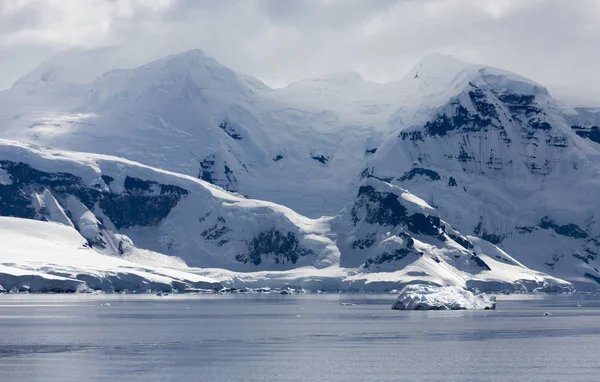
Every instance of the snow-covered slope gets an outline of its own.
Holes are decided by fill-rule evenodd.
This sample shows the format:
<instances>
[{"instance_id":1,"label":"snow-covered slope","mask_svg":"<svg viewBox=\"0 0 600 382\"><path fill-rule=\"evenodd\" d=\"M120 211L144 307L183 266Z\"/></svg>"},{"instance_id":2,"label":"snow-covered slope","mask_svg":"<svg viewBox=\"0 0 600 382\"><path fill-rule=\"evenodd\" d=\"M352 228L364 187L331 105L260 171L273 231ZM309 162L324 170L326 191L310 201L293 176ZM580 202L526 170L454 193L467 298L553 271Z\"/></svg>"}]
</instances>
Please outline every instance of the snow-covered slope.
<instances>
[{"instance_id":1,"label":"snow-covered slope","mask_svg":"<svg viewBox=\"0 0 600 382\"><path fill-rule=\"evenodd\" d=\"M600 229L596 217L600 202L593 196L600 186L598 145L593 142L594 127L574 128L545 88L524 78L495 69L466 64L446 65L445 59L439 67L438 61L428 62L412 77L416 87L427 88L430 77L437 80L435 87L446 92L432 101L422 102L420 108L407 119L405 110L398 111L399 118L395 121L398 133L386 141L367 165L362 176L384 179L408 189L437 208L445 218L464 233L473 234L499 245L527 266L578 282L594 283L599 280ZM440 72L447 73L442 81L437 77Z\"/></svg>"},{"instance_id":2,"label":"snow-covered slope","mask_svg":"<svg viewBox=\"0 0 600 382\"><path fill-rule=\"evenodd\" d=\"M2 228L4 241L9 242L6 252L0 251L0 263L12 268L38 272L51 269L48 274L82 280L77 274L88 274L93 270L120 276L129 265L120 263L121 259L138 263L144 269L155 269L154 273L168 276L177 270L181 282L198 282L186 274L193 273L229 285L256 286L292 284L315 288L338 290L376 290L395 289L407 283L417 282L491 290L531 290L542 287L570 288L567 283L526 268L491 244L475 245L440 219L438 213L423 201L406 191L371 178L364 181L350 205L336 218L309 219L283 206L268 202L248 199L229 193L199 179L150 167L115 157L55 150L0 139L0 215L20 218L7 218ZM71 259L71 254L82 253L82 260ZM30 233L35 244L30 245L26 239ZM52 239L55 235L58 248L53 250ZM60 248L67 248L64 256L60 255Z\"/></svg>"},{"instance_id":3,"label":"snow-covered slope","mask_svg":"<svg viewBox=\"0 0 600 382\"><path fill-rule=\"evenodd\" d=\"M210 278L171 268L145 265L114 256L103 255L89 247L88 241L72 227L64 224L8 217L0 217L0 240L2 244L0 251L0 290L12 290L38 292L72 292L93 289L111 291L179 290L202 289L212 290L222 288L221 284ZM160 259L166 256L133 248L131 256ZM169 260L171 266L178 266L175 258Z\"/></svg>"}]
</instances>

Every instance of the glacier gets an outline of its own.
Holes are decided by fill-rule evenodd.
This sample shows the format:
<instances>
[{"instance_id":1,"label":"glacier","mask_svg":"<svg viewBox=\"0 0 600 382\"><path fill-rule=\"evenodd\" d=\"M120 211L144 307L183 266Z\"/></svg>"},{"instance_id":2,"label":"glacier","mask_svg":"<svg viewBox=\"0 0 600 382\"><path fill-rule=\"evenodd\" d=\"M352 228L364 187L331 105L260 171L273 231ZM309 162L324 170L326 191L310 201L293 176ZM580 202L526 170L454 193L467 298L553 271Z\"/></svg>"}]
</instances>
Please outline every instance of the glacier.
<instances>
[{"instance_id":1,"label":"glacier","mask_svg":"<svg viewBox=\"0 0 600 382\"><path fill-rule=\"evenodd\" d=\"M91 81L80 73L73 83L59 58L44 64L0 95L0 216L54 232L57 224L70 232L92 257L136 263L100 267L93 281L84 285L94 265L71 271L65 263L45 268L41 259L19 262L0 251L0 261L13 286L20 272L56 280L67 277L66 289L124 289L115 279L127 267L140 267L145 273L126 289L150 290L152 271L162 275L159 289L206 289L290 286L314 290L386 291L416 282L486 291L559 291L598 288L599 279L600 228L596 222L600 133L600 108L573 105L555 98L545 87L513 73L436 54L424 58L402 80L385 84L367 81L351 72L302 80L275 90L254 78L233 71L196 49L130 69L108 71ZM6 241L14 236L6 227ZM15 248L26 247L21 239Z\"/></svg>"}]
</instances>

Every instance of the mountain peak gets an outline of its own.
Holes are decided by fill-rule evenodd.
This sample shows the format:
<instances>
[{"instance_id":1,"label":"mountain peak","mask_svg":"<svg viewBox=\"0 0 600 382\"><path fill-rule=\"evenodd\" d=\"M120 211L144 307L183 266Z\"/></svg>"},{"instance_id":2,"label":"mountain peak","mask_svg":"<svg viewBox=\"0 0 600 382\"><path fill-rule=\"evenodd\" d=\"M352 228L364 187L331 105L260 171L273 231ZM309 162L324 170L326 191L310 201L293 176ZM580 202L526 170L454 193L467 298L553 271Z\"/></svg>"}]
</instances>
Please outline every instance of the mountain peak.
<instances>
[{"instance_id":1,"label":"mountain peak","mask_svg":"<svg viewBox=\"0 0 600 382\"><path fill-rule=\"evenodd\" d=\"M433 53L426 56L409 71L402 81L409 88L413 90L417 88L427 92L442 93L450 92L446 96L461 90L470 84L475 84L480 87L514 91L518 93L534 94L540 92L547 92L544 87L533 81L512 72L494 67L466 62L449 55Z\"/></svg>"},{"instance_id":2,"label":"mountain peak","mask_svg":"<svg viewBox=\"0 0 600 382\"><path fill-rule=\"evenodd\" d=\"M149 63L143 66L170 65L175 65L179 64L190 65L198 64L216 66L224 66L200 49L197 48L169 55L161 59L156 60Z\"/></svg>"},{"instance_id":3,"label":"mountain peak","mask_svg":"<svg viewBox=\"0 0 600 382\"><path fill-rule=\"evenodd\" d=\"M475 65L464 62L452 56L438 53L431 53L426 56L415 65L412 68L405 77L405 79L418 79L422 80L431 79L450 79L466 68L475 66Z\"/></svg>"},{"instance_id":4,"label":"mountain peak","mask_svg":"<svg viewBox=\"0 0 600 382\"><path fill-rule=\"evenodd\" d=\"M129 83L128 89L152 89L160 87L172 94L182 91L189 91L193 89L211 89L215 90L241 92L268 89L260 80L239 73L222 64L199 49L193 49L184 52L173 54L132 69L108 72L98 79L101 83L111 82L118 85L125 81Z\"/></svg>"}]
</instances>

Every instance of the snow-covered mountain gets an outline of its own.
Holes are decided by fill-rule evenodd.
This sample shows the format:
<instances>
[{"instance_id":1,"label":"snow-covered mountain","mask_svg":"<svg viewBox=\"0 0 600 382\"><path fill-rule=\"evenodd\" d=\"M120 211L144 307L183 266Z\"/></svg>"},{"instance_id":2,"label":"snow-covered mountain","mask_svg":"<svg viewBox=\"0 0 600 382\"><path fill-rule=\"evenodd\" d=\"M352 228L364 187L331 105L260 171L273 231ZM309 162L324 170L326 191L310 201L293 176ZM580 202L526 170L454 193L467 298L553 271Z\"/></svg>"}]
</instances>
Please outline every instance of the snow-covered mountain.
<instances>
[{"instance_id":1,"label":"snow-covered mountain","mask_svg":"<svg viewBox=\"0 0 600 382\"><path fill-rule=\"evenodd\" d=\"M405 120L403 112L396 121L398 134L385 142L365 168L362 176L379 178L408 189L435 206L445 218L463 232L476 235L500 246L526 265L580 282L599 280L600 227L595 219L600 203L593 196L599 188L598 145L595 141L594 114L579 113L568 115L562 110L544 87L521 77L497 69L467 64L446 65L446 60L440 63L436 60L415 68L413 79L417 87L428 88L431 77L436 80L436 87L447 89L447 93L433 102L424 102L411 118ZM439 72L445 73L442 82Z\"/></svg>"},{"instance_id":2,"label":"snow-covered mountain","mask_svg":"<svg viewBox=\"0 0 600 382\"><path fill-rule=\"evenodd\" d=\"M0 144L0 214L13 217L0 220L0 233L7 244L1 255L3 288L9 289L24 281L15 277L22 274L54 280L58 276L67 290L84 288L151 289L159 282L146 275L150 272L162 277L160 286L173 285L185 289L232 283L232 277L238 284L245 278L209 274L197 268L219 268L240 272L278 271L282 273L272 278L278 283L282 277L294 282L300 277L305 285L314 285L314 278L326 276L332 289L367 289L384 277L383 289L418 280L437 284L498 290L532 290L536 288L566 288L567 283L526 268L492 245L487 243L478 254L473 243L439 219L437 212L409 192L370 178L359 189L355 202L336 218L309 219L277 204L236 196L196 178L153 168L122 159L103 155L60 151L3 140ZM57 290L59 286L35 288L28 284L31 290ZM307 283L307 274L312 275L313 284ZM204 277L196 281L189 273ZM32 235L33 246L27 242L28 235ZM299 276L297 269L306 269Z\"/></svg>"},{"instance_id":3,"label":"snow-covered mountain","mask_svg":"<svg viewBox=\"0 0 600 382\"><path fill-rule=\"evenodd\" d=\"M303 104L300 100L307 99L306 95L286 90L272 90L258 80L229 70L197 49L165 58L134 69L108 72L89 84L64 83L58 76L51 81L33 81L39 74L27 76L9 90L0 94L0 133L6 138L85 152L100 152L142 162L149 165L201 178L231 191L255 198L277 202L312 217L335 214L349 199L350 192L355 188L349 183L380 140L383 123L365 125L364 118L349 122L330 105ZM376 115L369 105L361 113L369 119ZM45 73L52 70L45 65L40 70ZM310 189L301 186L311 183Z\"/></svg>"},{"instance_id":4,"label":"snow-covered mountain","mask_svg":"<svg viewBox=\"0 0 600 382\"><path fill-rule=\"evenodd\" d=\"M52 221L75 228L91 247L109 256L122 256L132 247L179 257L198 274L214 277L197 267L222 268L215 280L239 285L272 279L294 281L300 268L303 282L326 279L341 289L359 285L394 285L417 280L479 288L509 289L522 284L528 289L558 282L529 268L573 281L580 287L595 287L600 280L600 231L596 221L600 132L600 109L557 102L543 86L507 71L465 63L445 55L428 55L400 81L381 85L364 80L353 72L301 80L281 89L271 89L258 80L230 70L196 49L130 69L109 72L88 83L68 82L59 59L45 64L0 95L0 137L12 140L0 144L1 215ZM103 155L49 149L19 142Z\"/></svg>"}]
</instances>

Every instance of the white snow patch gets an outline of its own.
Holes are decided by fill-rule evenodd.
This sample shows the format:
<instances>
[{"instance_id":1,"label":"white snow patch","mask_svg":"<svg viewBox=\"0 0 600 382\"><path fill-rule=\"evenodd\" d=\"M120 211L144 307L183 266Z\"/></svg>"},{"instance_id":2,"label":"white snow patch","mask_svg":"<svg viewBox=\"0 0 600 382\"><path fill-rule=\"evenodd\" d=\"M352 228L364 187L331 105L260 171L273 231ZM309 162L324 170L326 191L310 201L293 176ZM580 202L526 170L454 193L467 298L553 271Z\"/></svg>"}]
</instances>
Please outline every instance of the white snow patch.
<instances>
[{"instance_id":1,"label":"white snow patch","mask_svg":"<svg viewBox=\"0 0 600 382\"><path fill-rule=\"evenodd\" d=\"M131 261L112 256L104 255L88 247L86 241L75 229L61 224L9 217L0 217L0 240L3 244L0 253L0 284L7 290L12 289L36 291L69 291L86 289L121 290L169 290L173 288L210 289L221 289L221 284L211 278L189 272L182 264L174 259L159 264L159 257L144 252L130 256ZM145 260L153 256L155 265L149 265L136 262Z\"/></svg>"},{"instance_id":2,"label":"white snow patch","mask_svg":"<svg viewBox=\"0 0 600 382\"><path fill-rule=\"evenodd\" d=\"M40 194L33 192L31 196L32 203L37 213L44 216L47 220L66 225L66 226L73 227L73 225L62 207L47 188Z\"/></svg>"},{"instance_id":3,"label":"white snow patch","mask_svg":"<svg viewBox=\"0 0 600 382\"><path fill-rule=\"evenodd\" d=\"M69 196L67 203L68 208L72 215L81 235L87 239L94 239L98 237L99 233L99 223L94 214L89 209L73 196Z\"/></svg>"}]
</instances>

